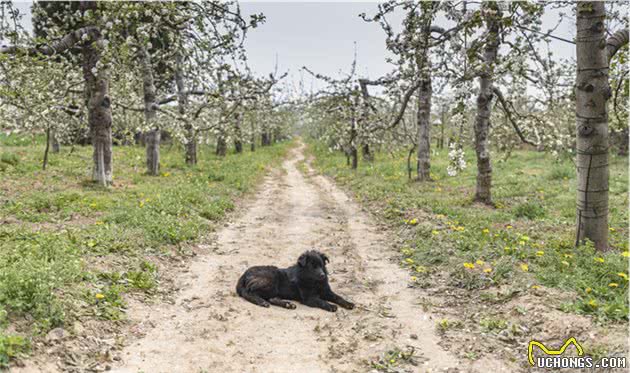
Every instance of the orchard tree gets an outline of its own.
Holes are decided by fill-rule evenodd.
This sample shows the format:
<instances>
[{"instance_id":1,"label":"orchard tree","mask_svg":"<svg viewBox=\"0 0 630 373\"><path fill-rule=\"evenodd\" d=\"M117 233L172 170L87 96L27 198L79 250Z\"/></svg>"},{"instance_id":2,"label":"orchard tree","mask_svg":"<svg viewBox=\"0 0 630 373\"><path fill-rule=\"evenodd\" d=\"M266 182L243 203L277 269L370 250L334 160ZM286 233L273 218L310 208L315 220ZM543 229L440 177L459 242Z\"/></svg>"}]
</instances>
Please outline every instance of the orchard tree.
<instances>
[{"instance_id":1,"label":"orchard tree","mask_svg":"<svg viewBox=\"0 0 630 373\"><path fill-rule=\"evenodd\" d=\"M397 71L392 77L409 81L417 90L416 120L417 128L417 134L414 142L417 146L417 181L430 181L431 107L433 92L433 85L432 81L435 69L431 60L431 50L447 41L464 26L460 23L448 30L434 24L434 20L439 12L451 13L456 6L447 3L406 1L395 0L379 4L378 11L374 17L367 18L365 14L360 14L364 20L379 22L386 34L386 47L395 55L395 59L388 58L387 61L396 65ZM400 33L396 33L388 21L386 16L399 8L405 12L405 16ZM382 83L391 84L393 79L381 79Z\"/></svg>"},{"instance_id":2,"label":"orchard tree","mask_svg":"<svg viewBox=\"0 0 630 373\"><path fill-rule=\"evenodd\" d=\"M74 47L80 47L81 60L87 107L88 124L91 132L93 148L93 165L92 180L106 186L112 184L112 143L111 132L112 124L111 101L109 94L109 79L107 65L103 59L104 54L108 48L108 43L101 31L103 26L103 4L89 1L81 1L73 19L74 28L63 35L55 35L52 29L50 37L44 44L36 44L34 40L17 40L25 42L0 48L0 54L11 54L20 59L21 63L28 64L36 60L47 60L54 64L54 58Z\"/></svg>"},{"instance_id":3,"label":"orchard tree","mask_svg":"<svg viewBox=\"0 0 630 373\"><path fill-rule=\"evenodd\" d=\"M576 145L577 157L576 163L577 171L577 227L576 242L580 243L586 239L592 240L597 250L608 250L608 183L609 175L608 100L612 95L609 80L608 70L612 59L619 49L628 43L628 29L616 32L607 39L606 30L606 4L602 2L577 2L576 38L577 73L576 78L576 109L577 131Z\"/></svg>"}]
</instances>

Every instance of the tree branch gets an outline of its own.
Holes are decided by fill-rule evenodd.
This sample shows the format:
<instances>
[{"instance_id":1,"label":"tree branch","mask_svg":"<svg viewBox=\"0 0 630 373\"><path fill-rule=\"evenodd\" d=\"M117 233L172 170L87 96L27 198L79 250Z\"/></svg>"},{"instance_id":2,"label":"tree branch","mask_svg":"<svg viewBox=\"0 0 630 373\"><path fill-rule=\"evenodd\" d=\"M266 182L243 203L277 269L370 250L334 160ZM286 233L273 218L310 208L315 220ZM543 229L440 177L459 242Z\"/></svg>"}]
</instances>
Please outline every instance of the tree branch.
<instances>
[{"instance_id":1,"label":"tree branch","mask_svg":"<svg viewBox=\"0 0 630 373\"><path fill-rule=\"evenodd\" d=\"M40 54L50 56L61 53L71 48L84 39L82 38L86 35L95 39L100 35L100 31L95 26L87 26L71 32L67 34L59 40L55 41L50 44L26 49L29 55L35 55ZM24 49L17 46L2 46L0 49L0 53L10 54L14 54Z\"/></svg>"},{"instance_id":2,"label":"tree branch","mask_svg":"<svg viewBox=\"0 0 630 373\"><path fill-rule=\"evenodd\" d=\"M536 146L536 144L526 139L518 126L517 122L513 118L509 109L506 101L501 91L497 88L493 87L493 91L501 104L504 111L508 119L512 125L521 141L524 143L534 146Z\"/></svg>"},{"instance_id":3,"label":"tree branch","mask_svg":"<svg viewBox=\"0 0 630 373\"><path fill-rule=\"evenodd\" d=\"M625 45L629 43L629 33L628 29L623 29L625 30L620 30L616 32L610 37L608 39L606 43L606 50L609 63L610 62L619 49Z\"/></svg>"}]
</instances>

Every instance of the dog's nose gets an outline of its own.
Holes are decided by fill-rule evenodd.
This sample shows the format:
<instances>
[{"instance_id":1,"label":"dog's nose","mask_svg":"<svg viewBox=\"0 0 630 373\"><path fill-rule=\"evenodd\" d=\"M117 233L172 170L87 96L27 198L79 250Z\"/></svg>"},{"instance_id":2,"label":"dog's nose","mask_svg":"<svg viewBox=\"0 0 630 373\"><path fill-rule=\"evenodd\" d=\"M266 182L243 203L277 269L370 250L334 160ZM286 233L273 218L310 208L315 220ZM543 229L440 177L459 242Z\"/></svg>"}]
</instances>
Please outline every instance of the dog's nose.
<instances>
[{"instance_id":1,"label":"dog's nose","mask_svg":"<svg viewBox=\"0 0 630 373\"><path fill-rule=\"evenodd\" d=\"M326 274L322 273L319 275L319 279L321 280L325 279L325 275Z\"/></svg>"}]
</instances>

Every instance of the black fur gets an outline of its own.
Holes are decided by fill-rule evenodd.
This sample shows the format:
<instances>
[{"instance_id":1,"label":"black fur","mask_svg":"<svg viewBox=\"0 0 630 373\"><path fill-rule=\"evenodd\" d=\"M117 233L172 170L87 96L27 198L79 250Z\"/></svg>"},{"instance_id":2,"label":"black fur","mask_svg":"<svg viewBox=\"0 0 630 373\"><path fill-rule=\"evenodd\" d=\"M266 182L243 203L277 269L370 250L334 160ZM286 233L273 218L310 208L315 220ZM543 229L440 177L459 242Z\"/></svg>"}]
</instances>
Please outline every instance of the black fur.
<instances>
[{"instance_id":1,"label":"black fur","mask_svg":"<svg viewBox=\"0 0 630 373\"><path fill-rule=\"evenodd\" d=\"M295 309L295 305L287 300L294 300L311 307L317 307L332 312L338 310L336 304L347 309L354 309L354 304L345 300L333 292L329 286L326 265L329 260L327 256L315 250L304 252L299 258L296 264L285 269L281 269L274 266L257 266L249 268L239 279L236 288L237 293L250 302L260 306L267 307L271 304L290 309Z\"/></svg>"}]
</instances>

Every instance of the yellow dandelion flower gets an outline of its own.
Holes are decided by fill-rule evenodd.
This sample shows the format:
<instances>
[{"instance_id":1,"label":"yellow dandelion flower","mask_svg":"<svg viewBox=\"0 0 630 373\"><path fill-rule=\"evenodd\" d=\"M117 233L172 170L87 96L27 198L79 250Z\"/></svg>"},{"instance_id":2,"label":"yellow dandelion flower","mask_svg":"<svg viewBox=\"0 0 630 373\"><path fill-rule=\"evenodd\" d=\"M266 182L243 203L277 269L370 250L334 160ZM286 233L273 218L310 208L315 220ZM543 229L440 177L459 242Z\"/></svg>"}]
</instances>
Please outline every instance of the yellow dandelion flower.
<instances>
[{"instance_id":1,"label":"yellow dandelion flower","mask_svg":"<svg viewBox=\"0 0 630 373\"><path fill-rule=\"evenodd\" d=\"M593 299L591 299L588 304L592 307L594 308L598 307L598 306L597 302Z\"/></svg>"},{"instance_id":2,"label":"yellow dandelion flower","mask_svg":"<svg viewBox=\"0 0 630 373\"><path fill-rule=\"evenodd\" d=\"M524 235L519 238L524 241L529 241L530 239L528 236Z\"/></svg>"},{"instance_id":3,"label":"yellow dandelion flower","mask_svg":"<svg viewBox=\"0 0 630 373\"><path fill-rule=\"evenodd\" d=\"M418 265L418 266L415 267L415 271L419 273L423 273L426 272L426 267Z\"/></svg>"},{"instance_id":4,"label":"yellow dandelion flower","mask_svg":"<svg viewBox=\"0 0 630 373\"><path fill-rule=\"evenodd\" d=\"M98 225L102 225L105 223L102 221L96 221L95 224Z\"/></svg>"},{"instance_id":5,"label":"yellow dandelion flower","mask_svg":"<svg viewBox=\"0 0 630 373\"><path fill-rule=\"evenodd\" d=\"M592 288L588 287L585 289L585 291L587 294L591 292L592 290Z\"/></svg>"},{"instance_id":6,"label":"yellow dandelion flower","mask_svg":"<svg viewBox=\"0 0 630 373\"><path fill-rule=\"evenodd\" d=\"M524 244L525 246L525 241L521 240L520 242L519 240L519 245L523 246Z\"/></svg>"},{"instance_id":7,"label":"yellow dandelion flower","mask_svg":"<svg viewBox=\"0 0 630 373\"><path fill-rule=\"evenodd\" d=\"M538 256L542 256L544 255L544 251L537 251L536 254Z\"/></svg>"},{"instance_id":8,"label":"yellow dandelion flower","mask_svg":"<svg viewBox=\"0 0 630 373\"><path fill-rule=\"evenodd\" d=\"M418 223L417 219L415 218L413 219L412 219L407 223L410 225L417 225Z\"/></svg>"},{"instance_id":9,"label":"yellow dandelion flower","mask_svg":"<svg viewBox=\"0 0 630 373\"><path fill-rule=\"evenodd\" d=\"M541 288L537 285L532 285L531 288L534 289L538 289Z\"/></svg>"},{"instance_id":10,"label":"yellow dandelion flower","mask_svg":"<svg viewBox=\"0 0 630 373\"><path fill-rule=\"evenodd\" d=\"M567 258L572 258L573 256L573 254L564 254L564 257Z\"/></svg>"},{"instance_id":11,"label":"yellow dandelion flower","mask_svg":"<svg viewBox=\"0 0 630 373\"><path fill-rule=\"evenodd\" d=\"M410 277L411 281L415 282L416 280L417 282L417 277L416 276L412 276Z\"/></svg>"},{"instance_id":12,"label":"yellow dandelion flower","mask_svg":"<svg viewBox=\"0 0 630 373\"><path fill-rule=\"evenodd\" d=\"M490 268L485 268L483 271L483 272L488 273L492 272L492 269Z\"/></svg>"},{"instance_id":13,"label":"yellow dandelion flower","mask_svg":"<svg viewBox=\"0 0 630 373\"><path fill-rule=\"evenodd\" d=\"M467 262L463 264L464 267L470 269L474 269L475 267L473 263L469 263Z\"/></svg>"},{"instance_id":14,"label":"yellow dandelion flower","mask_svg":"<svg viewBox=\"0 0 630 373\"><path fill-rule=\"evenodd\" d=\"M406 258L405 261L406 263L410 264L414 264L414 260L410 258Z\"/></svg>"},{"instance_id":15,"label":"yellow dandelion flower","mask_svg":"<svg viewBox=\"0 0 630 373\"><path fill-rule=\"evenodd\" d=\"M482 260L478 260L477 259L476 264L481 265L485 264L484 263L484 261Z\"/></svg>"},{"instance_id":16,"label":"yellow dandelion flower","mask_svg":"<svg viewBox=\"0 0 630 373\"><path fill-rule=\"evenodd\" d=\"M612 288L615 288L619 286L619 284L617 283L609 283L608 286Z\"/></svg>"},{"instance_id":17,"label":"yellow dandelion flower","mask_svg":"<svg viewBox=\"0 0 630 373\"><path fill-rule=\"evenodd\" d=\"M628 275L625 273L618 273L617 275L622 278L626 280L628 280Z\"/></svg>"},{"instance_id":18,"label":"yellow dandelion flower","mask_svg":"<svg viewBox=\"0 0 630 373\"><path fill-rule=\"evenodd\" d=\"M528 272L529 267L527 266L529 265L524 263L520 265L521 270L526 271L524 272Z\"/></svg>"},{"instance_id":19,"label":"yellow dandelion flower","mask_svg":"<svg viewBox=\"0 0 630 373\"><path fill-rule=\"evenodd\" d=\"M610 232L615 232L615 228L610 227L610 229L609 227Z\"/></svg>"},{"instance_id":20,"label":"yellow dandelion flower","mask_svg":"<svg viewBox=\"0 0 630 373\"><path fill-rule=\"evenodd\" d=\"M625 251L620 254L620 255L624 257L628 257L630 256L630 252L626 251Z\"/></svg>"},{"instance_id":21,"label":"yellow dandelion flower","mask_svg":"<svg viewBox=\"0 0 630 373\"><path fill-rule=\"evenodd\" d=\"M91 203L89 206L92 208L96 208L97 206L97 204L95 203Z\"/></svg>"},{"instance_id":22,"label":"yellow dandelion flower","mask_svg":"<svg viewBox=\"0 0 630 373\"><path fill-rule=\"evenodd\" d=\"M513 226L509 225L508 226L507 224L506 229L513 229Z\"/></svg>"},{"instance_id":23,"label":"yellow dandelion flower","mask_svg":"<svg viewBox=\"0 0 630 373\"><path fill-rule=\"evenodd\" d=\"M432 230L431 234L432 233L434 235L439 235L439 232L436 230Z\"/></svg>"},{"instance_id":24,"label":"yellow dandelion flower","mask_svg":"<svg viewBox=\"0 0 630 373\"><path fill-rule=\"evenodd\" d=\"M490 232L488 228L486 228L482 230L483 235L484 234L488 234Z\"/></svg>"},{"instance_id":25,"label":"yellow dandelion flower","mask_svg":"<svg viewBox=\"0 0 630 373\"><path fill-rule=\"evenodd\" d=\"M598 257L593 259L595 260L594 261L599 263L603 263L605 262L604 258Z\"/></svg>"},{"instance_id":26,"label":"yellow dandelion flower","mask_svg":"<svg viewBox=\"0 0 630 373\"><path fill-rule=\"evenodd\" d=\"M168 177L172 174L170 172L166 172L161 175L164 177Z\"/></svg>"},{"instance_id":27,"label":"yellow dandelion flower","mask_svg":"<svg viewBox=\"0 0 630 373\"><path fill-rule=\"evenodd\" d=\"M98 299L102 299L106 297L102 294L102 293L98 293L94 296Z\"/></svg>"}]
</instances>

